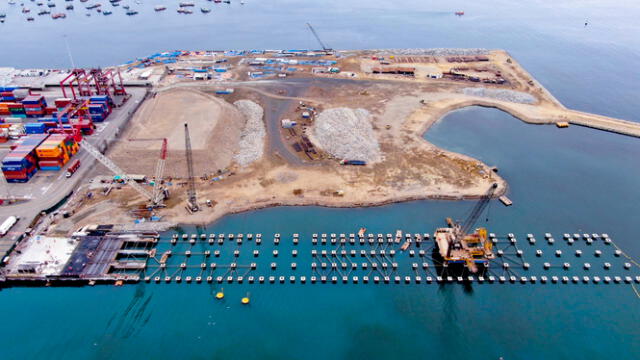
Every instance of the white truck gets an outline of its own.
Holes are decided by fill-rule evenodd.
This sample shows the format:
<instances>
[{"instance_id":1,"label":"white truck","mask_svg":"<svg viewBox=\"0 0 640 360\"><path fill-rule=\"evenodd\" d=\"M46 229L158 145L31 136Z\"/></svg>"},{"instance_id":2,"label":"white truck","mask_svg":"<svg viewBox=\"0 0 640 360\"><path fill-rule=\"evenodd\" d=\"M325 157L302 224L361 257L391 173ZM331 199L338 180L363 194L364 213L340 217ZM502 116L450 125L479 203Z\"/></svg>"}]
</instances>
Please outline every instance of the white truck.
<instances>
[{"instance_id":1,"label":"white truck","mask_svg":"<svg viewBox=\"0 0 640 360\"><path fill-rule=\"evenodd\" d=\"M0 226L0 237L6 235L13 226L18 222L19 218L15 216L9 216Z\"/></svg>"}]
</instances>

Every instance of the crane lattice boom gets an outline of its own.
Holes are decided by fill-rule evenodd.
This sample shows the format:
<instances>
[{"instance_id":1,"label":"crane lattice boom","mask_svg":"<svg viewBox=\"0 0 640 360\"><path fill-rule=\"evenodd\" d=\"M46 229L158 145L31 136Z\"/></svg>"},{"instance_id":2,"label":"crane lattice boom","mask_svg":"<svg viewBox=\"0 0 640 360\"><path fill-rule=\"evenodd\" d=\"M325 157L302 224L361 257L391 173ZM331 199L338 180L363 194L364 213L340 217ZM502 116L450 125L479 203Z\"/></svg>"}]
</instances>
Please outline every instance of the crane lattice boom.
<instances>
[{"instance_id":1,"label":"crane lattice boom","mask_svg":"<svg viewBox=\"0 0 640 360\"><path fill-rule=\"evenodd\" d=\"M152 202L154 202L154 198L152 194L147 191L141 186L130 178L126 173L90 143L83 139L80 142L81 148L83 148L99 161L106 167L117 175L121 175L124 182L130 185L139 193Z\"/></svg>"},{"instance_id":2,"label":"crane lattice boom","mask_svg":"<svg viewBox=\"0 0 640 360\"><path fill-rule=\"evenodd\" d=\"M188 125L187 123L184 124L185 134L185 151L187 163L188 177L188 198L189 204L192 210L198 210L196 194L194 173L193 164L191 143L189 134Z\"/></svg>"}]
</instances>

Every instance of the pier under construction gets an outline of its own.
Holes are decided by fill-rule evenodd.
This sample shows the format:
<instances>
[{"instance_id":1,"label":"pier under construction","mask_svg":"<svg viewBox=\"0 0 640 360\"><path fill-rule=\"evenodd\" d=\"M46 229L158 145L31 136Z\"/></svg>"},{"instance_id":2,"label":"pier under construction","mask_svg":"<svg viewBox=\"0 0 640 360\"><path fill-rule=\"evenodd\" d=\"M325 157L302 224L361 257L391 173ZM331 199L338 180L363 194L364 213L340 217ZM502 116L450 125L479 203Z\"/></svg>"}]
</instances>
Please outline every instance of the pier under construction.
<instances>
[{"instance_id":1,"label":"pier under construction","mask_svg":"<svg viewBox=\"0 0 640 360\"><path fill-rule=\"evenodd\" d=\"M5 285L40 284L57 285L118 284L143 282L157 284L368 284L408 285L460 283L498 284L640 284L640 266L620 249L607 234L564 234L557 238L549 233L539 237L528 233L521 239L514 234L503 235L487 234L495 255L480 271L474 272L465 264L451 264L444 262L438 251L433 235L426 233L406 233L399 230L393 233L318 233L306 235L294 234L286 236L271 234L175 233L162 237L155 233L110 231L108 227L97 226L74 234L77 246L58 274L38 275L36 266L30 270L20 265L4 277Z\"/></svg>"}]
</instances>

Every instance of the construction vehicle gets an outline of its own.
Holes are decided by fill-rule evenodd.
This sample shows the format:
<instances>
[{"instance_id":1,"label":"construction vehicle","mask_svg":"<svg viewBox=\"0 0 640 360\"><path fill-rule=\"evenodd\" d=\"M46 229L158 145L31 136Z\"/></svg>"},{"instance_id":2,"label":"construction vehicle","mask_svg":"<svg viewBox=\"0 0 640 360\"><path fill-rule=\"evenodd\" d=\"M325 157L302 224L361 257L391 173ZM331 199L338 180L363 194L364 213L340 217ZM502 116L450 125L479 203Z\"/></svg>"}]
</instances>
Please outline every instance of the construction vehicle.
<instances>
[{"instance_id":1,"label":"construction vehicle","mask_svg":"<svg viewBox=\"0 0 640 360\"><path fill-rule=\"evenodd\" d=\"M187 165L188 175L188 188L187 192L188 196L187 205L187 210L190 212L195 212L199 210L199 207L197 202L195 186L195 181L193 165L192 150L188 127L188 125L185 121L184 125L185 135L185 152Z\"/></svg>"},{"instance_id":2,"label":"construction vehicle","mask_svg":"<svg viewBox=\"0 0 640 360\"><path fill-rule=\"evenodd\" d=\"M477 203L466 220L462 223L447 219L448 227L435 229L434 239L437 253L442 259L443 264L447 266L453 264L461 264L467 268L471 273L477 273L479 270L479 266L487 268L490 260L494 258L492 241L488 241L486 228L478 228L472 233L468 233L476 223L479 217L488 205L497 187L497 183L493 183L488 191Z\"/></svg>"}]
</instances>

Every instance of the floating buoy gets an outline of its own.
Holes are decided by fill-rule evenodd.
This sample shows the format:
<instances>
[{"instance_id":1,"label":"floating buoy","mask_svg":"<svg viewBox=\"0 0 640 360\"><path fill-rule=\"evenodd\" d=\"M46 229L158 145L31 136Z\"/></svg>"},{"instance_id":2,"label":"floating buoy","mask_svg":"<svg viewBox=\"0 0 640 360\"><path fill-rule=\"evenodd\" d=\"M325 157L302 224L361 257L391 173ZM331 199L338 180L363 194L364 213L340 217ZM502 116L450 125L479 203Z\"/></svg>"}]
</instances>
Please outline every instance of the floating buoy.
<instances>
[{"instance_id":1,"label":"floating buoy","mask_svg":"<svg viewBox=\"0 0 640 360\"><path fill-rule=\"evenodd\" d=\"M246 295L248 296L246 296L241 299L241 303L244 305L248 305L250 302L249 294Z\"/></svg>"},{"instance_id":2,"label":"floating buoy","mask_svg":"<svg viewBox=\"0 0 640 360\"><path fill-rule=\"evenodd\" d=\"M224 298L224 293L222 288L221 291L217 292L215 296L216 298L216 299L220 300Z\"/></svg>"}]
</instances>

